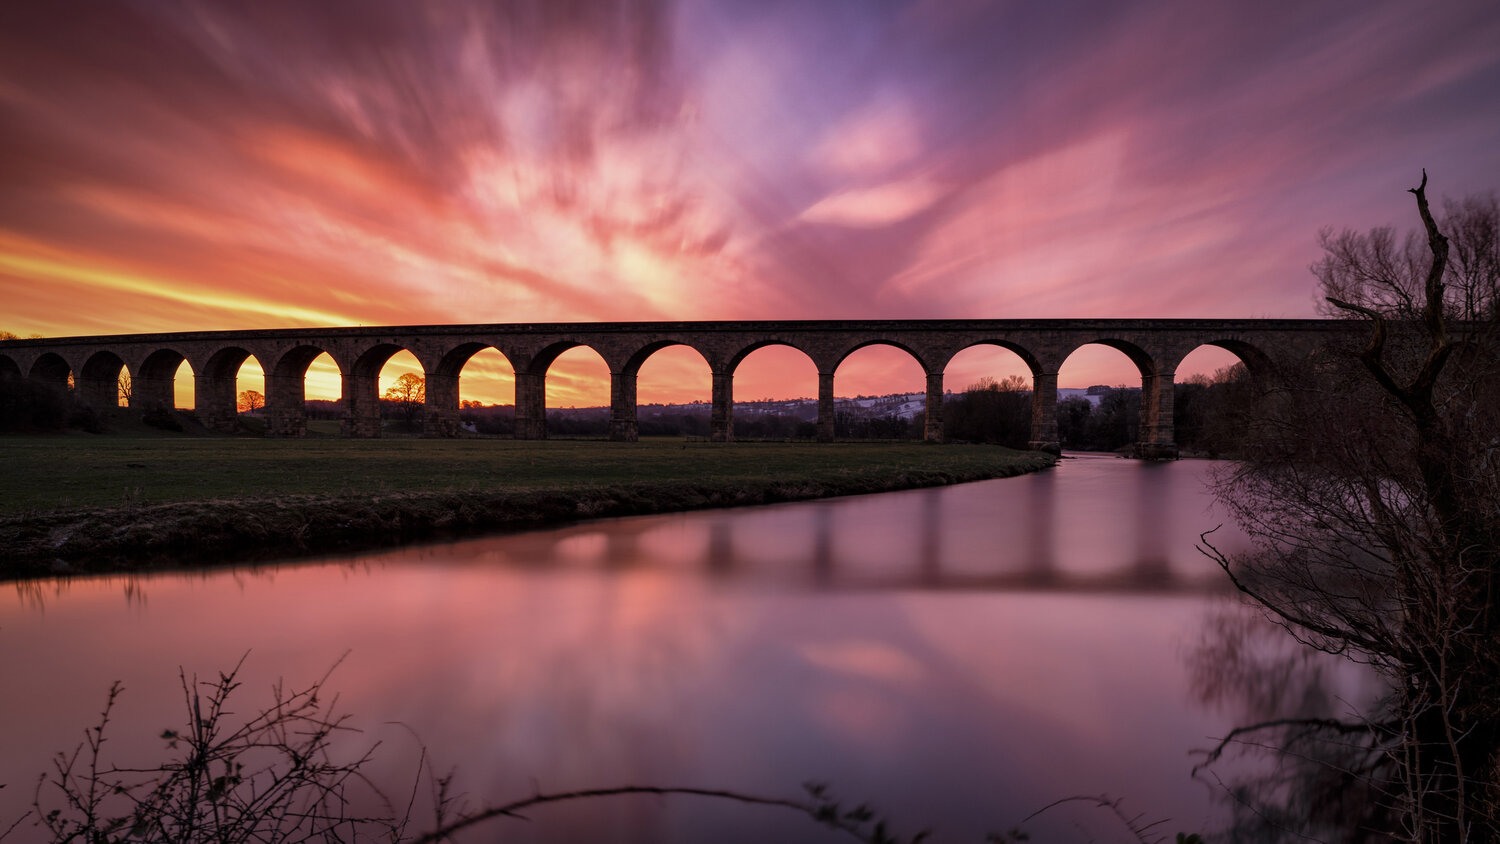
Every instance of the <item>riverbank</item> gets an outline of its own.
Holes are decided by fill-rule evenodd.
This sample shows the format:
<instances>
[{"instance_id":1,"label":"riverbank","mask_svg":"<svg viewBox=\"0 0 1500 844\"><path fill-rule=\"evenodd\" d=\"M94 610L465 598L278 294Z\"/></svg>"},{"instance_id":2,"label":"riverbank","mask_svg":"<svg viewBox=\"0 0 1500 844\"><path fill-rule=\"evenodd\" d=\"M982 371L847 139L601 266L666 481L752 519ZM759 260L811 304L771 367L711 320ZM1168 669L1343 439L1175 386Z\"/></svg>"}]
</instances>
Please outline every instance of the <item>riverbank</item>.
<instances>
[{"instance_id":1,"label":"riverbank","mask_svg":"<svg viewBox=\"0 0 1500 844\"><path fill-rule=\"evenodd\" d=\"M0 438L0 463L6 470L0 489L0 580L61 574L167 568L363 549L491 531L518 530L585 519L771 503L942 485L1016 475L1053 466L1052 456L991 446L928 446L920 444L698 443L670 440L635 443L486 440L266 440L68 435Z\"/></svg>"}]
</instances>

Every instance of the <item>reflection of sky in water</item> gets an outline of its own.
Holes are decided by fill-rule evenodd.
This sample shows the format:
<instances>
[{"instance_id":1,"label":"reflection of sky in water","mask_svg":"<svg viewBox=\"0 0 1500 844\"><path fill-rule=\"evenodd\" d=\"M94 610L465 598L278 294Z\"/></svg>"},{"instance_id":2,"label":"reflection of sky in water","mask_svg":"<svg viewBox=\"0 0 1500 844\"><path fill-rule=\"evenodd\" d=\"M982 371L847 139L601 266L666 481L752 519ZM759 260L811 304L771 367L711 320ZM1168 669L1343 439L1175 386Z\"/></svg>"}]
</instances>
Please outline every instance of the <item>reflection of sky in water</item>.
<instances>
[{"instance_id":1,"label":"reflection of sky in water","mask_svg":"<svg viewBox=\"0 0 1500 844\"><path fill-rule=\"evenodd\" d=\"M794 794L805 779L829 780L839 794L881 807L909 834L930 823L949 837L973 841L1064 795L1083 792L1125 795L1133 808L1199 828L1208 803L1202 787L1188 780L1189 750L1226 729L1222 717L1193 707L1178 652L1197 636L1214 568L1190 548L1198 530L1211 525L1196 485L1207 464L1187 461L1163 465L1091 458L1069 461L1052 473L965 486L776 507L600 522L561 530L410 549L326 565L144 578L128 601L116 580L81 581L0 602L0 716L36 729L1 737L0 818L13 815L26 783L95 716L111 679L125 680L115 750L146 751L179 710L176 665L210 676L250 650L242 705L257 703L276 676L305 683L349 651L331 683L372 739L386 740L378 766L398 782L415 766L414 740L390 722L408 725L426 744L440 771L454 764L475 802L551 789L646 783L725 787L764 794ZM713 805L645 799L545 811L540 823L507 827L520 840L696 840L740 823L745 839L817 833L798 819Z\"/></svg>"}]
</instances>

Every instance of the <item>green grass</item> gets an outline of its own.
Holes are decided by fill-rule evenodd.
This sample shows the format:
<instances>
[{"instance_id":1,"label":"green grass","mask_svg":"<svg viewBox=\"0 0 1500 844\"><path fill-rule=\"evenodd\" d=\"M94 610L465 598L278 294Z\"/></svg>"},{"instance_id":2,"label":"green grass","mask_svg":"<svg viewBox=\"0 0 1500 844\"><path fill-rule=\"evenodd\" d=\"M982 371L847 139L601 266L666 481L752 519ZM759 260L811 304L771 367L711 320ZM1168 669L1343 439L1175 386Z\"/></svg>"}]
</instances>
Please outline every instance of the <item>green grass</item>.
<instances>
[{"instance_id":1,"label":"green grass","mask_svg":"<svg viewBox=\"0 0 1500 844\"><path fill-rule=\"evenodd\" d=\"M840 483L915 473L941 473L964 477L1013 475L1023 463L1034 467L1037 456L993 446L970 445L757 443L721 444L667 440L638 442L383 439L363 440L320 438L297 440L116 434L0 437L0 516L226 499L259 500L311 495L340 497L433 492L559 491L625 484L669 485L675 483L724 486L811 481Z\"/></svg>"}]
</instances>

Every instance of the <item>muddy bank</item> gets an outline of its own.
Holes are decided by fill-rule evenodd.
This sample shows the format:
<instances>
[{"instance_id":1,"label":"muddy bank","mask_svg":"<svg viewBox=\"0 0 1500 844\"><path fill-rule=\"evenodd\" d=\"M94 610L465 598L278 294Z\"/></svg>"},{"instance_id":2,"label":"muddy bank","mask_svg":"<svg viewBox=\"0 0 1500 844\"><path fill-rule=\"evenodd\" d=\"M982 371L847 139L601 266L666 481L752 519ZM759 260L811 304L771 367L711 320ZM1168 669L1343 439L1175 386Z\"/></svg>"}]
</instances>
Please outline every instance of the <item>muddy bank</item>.
<instances>
[{"instance_id":1,"label":"muddy bank","mask_svg":"<svg viewBox=\"0 0 1500 844\"><path fill-rule=\"evenodd\" d=\"M590 519L772 503L936 486L1016 475L1052 466L1053 458L1038 454L1022 456L1010 465L964 472L940 470L868 471L846 476L757 482L618 484L552 489L416 492L353 496L291 496L274 499L211 500L132 507L86 509L3 517L0 527L0 579L189 567L378 548L409 542L462 537L485 532L520 530Z\"/></svg>"}]
</instances>

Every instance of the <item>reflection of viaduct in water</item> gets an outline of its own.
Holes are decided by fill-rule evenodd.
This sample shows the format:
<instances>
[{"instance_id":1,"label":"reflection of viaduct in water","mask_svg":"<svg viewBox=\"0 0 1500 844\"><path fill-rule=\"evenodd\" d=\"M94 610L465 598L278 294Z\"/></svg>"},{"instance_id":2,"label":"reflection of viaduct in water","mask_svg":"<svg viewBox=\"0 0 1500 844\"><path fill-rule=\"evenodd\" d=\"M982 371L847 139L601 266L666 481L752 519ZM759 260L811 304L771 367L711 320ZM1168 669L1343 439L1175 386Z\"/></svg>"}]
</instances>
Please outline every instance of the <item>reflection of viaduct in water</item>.
<instances>
[{"instance_id":1,"label":"reflection of viaduct in water","mask_svg":"<svg viewBox=\"0 0 1500 844\"><path fill-rule=\"evenodd\" d=\"M229 430L235 426L235 378L242 364L253 355L266 373L268 436L297 436L305 434L304 377L313 359L329 353L342 374L343 434L356 437L379 436L378 380L382 367L396 352L409 351L421 362L427 380L425 430L428 436L455 436L459 429L459 373L477 352L493 347L506 357L516 373L516 437L530 440L545 437L545 377L552 362L570 347L589 346L603 358L611 373L612 439L635 440L637 433L636 384L640 367L655 351L679 344L700 352L712 372L712 437L718 442L732 438L732 382L736 367L752 351L770 345L786 345L806 353L818 370L818 437L830 441L834 431L834 373L842 360L865 345L886 344L909 352L926 374L926 439L942 439L943 369L958 352L985 343L1014 351L1032 371L1035 396L1031 439L1036 448L1057 449L1055 413L1058 369L1073 350L1090 343L1119 349L1138 367L1142 380L1141 454L1150 457L1176 454L1172 426L1173 381L1177 365L1198 346L1209 345L1231 350L1256 374L1294 366L1329 337L1358 329L1358 322L1323 320L1087 320L948 320L693 322L417 326L198 332L0 341L0 377L26 377L65 386L71 376L81 397L102 406L115 405L118 374L127 366L133 377L131 407L173 406L175 373L185 360L195 376L195 408L208 426Z\"/></svg>"},{"instance_id":2,"label":"reflection of viaduct in water","mask_svg":"<svg viewBox=\"0 0 1500 844\"><path fill-rule=\"evenodd\" d=\"M539 569L580 566L619 571L664 567L701 571L713 579L788 577L828 590L1038 591L1043 592L1183 594L1223 591L1225 579L1205 558L1200 568L1170 559L1164 529L1170 517L1155 490L1145 497L1159 506L1131 505L1135 544L1121 543L1115 565L1078 567L1057 561L1056 506L1052 471L1027 477L1038 482L1023 499L1036 503L1016 516L1030 528L1002 548L990 547L981 566L969 561L957 566L945 542L952 526L943 498L955 489L943 487L888 494L907 496L905 531L911 538L911 557L898 567L872 566L854 550L842 546L869 525L857 511L858 499L813 501L759 508L603 520L574 527L464 541L448 545L379 553L382 558L398 559L435 554L452 563L519 565ZM679 543L669 555L676 561L668 566L659 558L660 543L647 537L666 527ZM780 508L799 517L767 523L755 517Z\"/></svg>"}]
</instances>

